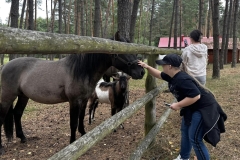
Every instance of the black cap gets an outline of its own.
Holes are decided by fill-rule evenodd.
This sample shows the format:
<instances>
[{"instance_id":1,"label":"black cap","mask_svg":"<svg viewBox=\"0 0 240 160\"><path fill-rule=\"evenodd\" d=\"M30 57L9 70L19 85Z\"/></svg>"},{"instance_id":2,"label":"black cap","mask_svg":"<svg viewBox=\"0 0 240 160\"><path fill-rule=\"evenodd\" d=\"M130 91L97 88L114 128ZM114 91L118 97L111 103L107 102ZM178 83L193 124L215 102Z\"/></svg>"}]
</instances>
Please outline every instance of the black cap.
<instances>
[{"instance_id":1,"label":"black cap","mask_svg":"<svg viewBox=\"0 0 240 160\"><path fill-rule=\"evenodd\" d=\"M181 63L182 63L182 59L179 55L171 53L172 54L168 54L161 60L156 60L156 64L161 65L171 65L175 67L180 67Z\"/></svg>"}]
</instances>

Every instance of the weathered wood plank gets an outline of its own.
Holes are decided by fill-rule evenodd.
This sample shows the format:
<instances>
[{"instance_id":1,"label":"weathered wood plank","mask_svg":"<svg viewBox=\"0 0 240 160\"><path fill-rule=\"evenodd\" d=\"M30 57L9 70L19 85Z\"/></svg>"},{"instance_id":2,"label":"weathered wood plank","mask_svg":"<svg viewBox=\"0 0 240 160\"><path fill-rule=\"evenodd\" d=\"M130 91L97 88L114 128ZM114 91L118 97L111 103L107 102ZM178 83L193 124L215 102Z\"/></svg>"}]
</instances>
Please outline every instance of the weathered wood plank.
<instances>
[{"instance_id":1,"label":"weathered wood plank","mask_svg":"<svg viewBox=\"0 0 240 160\"><path fill-rule=\"evenodd\" d=\"M24 30L16 28L4 27L0 27L0 54L39 54L37 53L46 54L62 54L85 53L106 53L111 54L109 53L124 54L128 53L131 54L161 54L176 53L180 54L182 51L171 49L163 49L156 47L138 44L132 43L126 43L115 41L108 39L99 38L95 37L79 36L71 34L62 34Z\"/></svg>"},{"instance_id":2,"label":"weathered wood plank","mask_svg":"<svg viewBox=\"0 0 240 160\"><path fill-rule=\"evenodd\" d=\"M81 156L83 154L89 149L96 143L102 139L107 135L109 134L122 123L128 118L130 117L139 110L143 106L154 97L158 95L167 85L166 83L163 83L163 85L159 86L143 96L143 97L137 100L128 106L124 109L105 121L74 142L63 149L48 159L49 160L74 160Z\"/></svg>"},{"instance_id":3,"label":"weathered wood plank","mask_svg":"<svg viewBox=\"0 0 240 160\"><path fill-rule=\"evenodd\" d=\"M140 143L133 153L130 155L129 160L140 160L142 156L142 154L146 151L153 140L159 132L162 126L166 120L169 115L171 111L171 110L169 107L164 113L159 120L153 127L145 137Z\"/></svg>"},{"instance_id":4,"label":"weathered wood plank","mask_svg":"<svg viewBox=\"0 0 240 160\"><path fill-rule=\"evenodd\" d=\"M132 153L129 158L129 160L137 160L141 159L142 154L146 151L153 140L159 132L162 126L168 117L171 111L171 110L169 107L160 118L159 120L149 132L145 137L139 144L137 148ZM175 100L172 102L176 102L176 98Z\"/></svg>"}]
</instances>

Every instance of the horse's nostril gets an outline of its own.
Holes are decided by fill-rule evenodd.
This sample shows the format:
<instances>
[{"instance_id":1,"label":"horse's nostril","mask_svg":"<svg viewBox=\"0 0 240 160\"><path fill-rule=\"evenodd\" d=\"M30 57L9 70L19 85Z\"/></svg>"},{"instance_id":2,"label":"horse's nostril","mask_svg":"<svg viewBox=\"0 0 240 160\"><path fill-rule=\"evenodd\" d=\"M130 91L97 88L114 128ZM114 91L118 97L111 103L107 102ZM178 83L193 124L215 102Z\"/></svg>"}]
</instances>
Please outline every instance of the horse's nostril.
<instances>
[{"instance_id":1,"label":"horse's nostril","mask_svg":"<svg viewBox=\"0 0 240 160\"><path fill-rule=\"evenodd\" d=\"M141 70L141 72L142 77L145 73L144 69L142 72Z\"/></svg>"}]
</instances>

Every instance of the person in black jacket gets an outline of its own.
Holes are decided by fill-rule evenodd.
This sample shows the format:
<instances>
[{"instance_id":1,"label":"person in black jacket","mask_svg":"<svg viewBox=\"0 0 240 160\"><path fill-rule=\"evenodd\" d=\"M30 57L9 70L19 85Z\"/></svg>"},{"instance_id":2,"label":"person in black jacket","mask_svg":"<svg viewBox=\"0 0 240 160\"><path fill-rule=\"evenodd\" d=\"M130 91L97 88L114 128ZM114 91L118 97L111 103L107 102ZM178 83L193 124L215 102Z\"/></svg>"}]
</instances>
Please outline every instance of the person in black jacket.
<instances>
[{"instance_id":1,"label":"person in black jacket","mask_svg":"<svg viewBox=\"0 0 240 160\"><path fill-rule=\"evenodd\" d=\"M153 76L164 80L168 82L168 86L170 91L178 101L177 103L172 103L170 106L171 109L176 110L180 110L180 114L183 118L182 117L181 132L181 148L179 156L174 160L186 160L190 158L190 154L192 147L194 150L198 160L209 160L210 158L208 150L204 144L203 139L207 142L214 146L220 141L220 133L226 132L225 131L224 121L227 119L227 115L223 111L221 107L216 100L213 94L205 87L199 83L196 79L189 75L184 64L181 57L176 54L168 54L161 60L156 60L157 65L162 65L163 72L159 71L159 70L152 67L141 61L138 62L139 65L147 69L149 73Z\"/></svg>"}]
</instances>

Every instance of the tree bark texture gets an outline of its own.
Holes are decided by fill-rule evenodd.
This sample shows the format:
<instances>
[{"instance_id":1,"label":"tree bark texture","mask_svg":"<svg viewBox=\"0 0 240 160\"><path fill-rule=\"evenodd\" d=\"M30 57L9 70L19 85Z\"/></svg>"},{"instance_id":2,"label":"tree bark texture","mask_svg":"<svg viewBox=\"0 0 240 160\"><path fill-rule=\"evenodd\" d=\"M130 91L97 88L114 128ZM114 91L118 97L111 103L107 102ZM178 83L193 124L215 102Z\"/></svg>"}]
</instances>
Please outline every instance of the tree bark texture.
<instances>
[{"instance_id":1,"label":"tree bark texture","mask_svg":"<svg viewBox=\"0 0 240 160\"><path fill-rule=\"evenodd\" d=\"M220 53L220 69L223 69L224 60L226 57L224 55L224 51L225 45L229 45L227 44L226 43L226 36L227 22L226 24L227 20L228 4L229 0L226 0L225 6L224 17L223 22L223 26L222 41Z\"/></svg>"},{"instance_id":2,"label":"tree bark texture","mask_svg":"<svg viewBox=\"0 0 240 160\"><path fill-rule=\"evenodd\" d=\"M234 0L234 8L235 6L234 11L233 26L233 47L232 58L232 62L231 66L232 68L236 67L237 59L237 55L236 57L237 53L237 24L238 20L237 19L238 15L239 1L240 0Z\"/></svg>"},{"instance_id":3,"label":"tree bark texture","mask_svg":"<svg viewBox=\"0 0 240 160\"><path fill-rule=\"evenodd\" d=\"M19 12L18 14L19 8L19 0L12 0L11 9L10 13L11 15L11 20L10 27L17 28L18 28L18 22ZM15 58L17 56L13 54L11 55L9 55L9 60L11 60Z\"/></svg>"},{"instance_id":4,"label":"tree bark texture","mask_svg":"<svg viewBox=\"0 0 240 160\"><path fill-rule=\"evenodd\" d=\"M219 0L214 0L214 10L213 8L214 13L213 16L214 14L213 21L213 43L214 41L213 48L213 71L212 78L220 78L220 74L219 61Z\"/></svg>"},{"instance_id":5,"label":"tree bark texture","mask_svg":"<svg viewBox=\"0 0 240 160\"><path fill-rule=\"evenodd\" d=\"M161 55L170 53L174 52L175 53L181 54L181 51L176 50L172 49L164 49L156 47L143 45L139 44L119 42L108 39L99 38L95 37L79 36L71 34L67 35L68 34L62 34L46 32L42 32L25 30L14 28L4 27L0 27L0 54L25 54L30 53L35 54L39 53L50 54L62 54L85 53L106 53L111 54L109 53L123 54L127 53L132 54L161 54Z\"/></svg>"},{"instance_id":6,"label":"tree bark texture","mask_svg":"<svg viewBox=\"0 0 240 160\"><path fill-rule=\"evenodd\" d=\"M155 11L155 0L152 0L151 16L150 20L150 24L149 29L150 29L149 36L149 46L151 46L152 38L152 34L153 22L153 18Z\"/></svg>"},{"instance_id":7,"label":"tree bark texture","mask_svg":"<svg viewBox=\"0 0 240 160\"><path fill-rule=\"evenodd\" d=\"M118 13L117 11L118 19L118 31L120 31L120 34L124 37L128 39L130 39L130 34L129 36L130 28L130 18L131 13L130 10L131 12L130 6L131 8L131 4L130 0L118 0Z\"/></svg>"},{"instance_id":8,"label":"tree bark texture","mask_svg":"<svg viewBox=\"0 0 240 160\"><path fill-rule=\"evenodd\" d=\"M133 44L134 41L135 30L136 26L135 28L137 16L138 10L139 6L138 8L140 0L134 0L134 1L131 17L130 32L130 43L131 41Z\"/></svg>"},{"instance_id":9,"label":"tree bark texture","mask_svg":"<svg viewBox=\"0 0 240 160\"><path fill-rule=\"evenodd\" d=\"M100 21L101 17L100 16L100 0L95 0L95 5L94 20L94 27L93 36L95 37L99 37L100 35L100 27L101 29L100 23L101 25Z\"/></svg>"},{"instance_id":10,"label":"tree bark texture","mask_svg":"<svg viewBox=\"0 0 240 160\"><path fill-rule=\"evenodd\" d=\"M20 23L19 28L21 28L22 30L23 22L23 17L25 12L26 4L26 0L24 0L23 3L21 15L20 19Z\"/></svg>"},{"instance_id":11,"label":"tree bark texture","mask_svg":"<svg viewBox=\"0 0 240 160\"><path fill-rule=\"evenodd\" d=\"M232 14L230 13L232 13L233 1L234 0L229 0L230 2L230 4L227 19L227 27L226 32L227 30L226 37L226 44L224 50L224 58L225 56L224 60L224 64L227 64L227 60L228 48L229 39L230 35L229 37L230 33L230 29L231 31L230 27Z\"/></svg>"},{"instance_id":12,"label":"tree bark texture","mask_svg":"<svg viewBox=\"0 0 240 160\"><path fill-rule=\"evenodd\" d=\"M179 0L175 0L175 12L174 27L174 49L177 49L177 37L178 35L177 36L178 32L178 16L179 12L178 14L179 6Z\"/></svg>"},{"instance_id":13,"label":"tree bark texture","mask_svg":"<svg viewBox=\"0 0 240 160\"><path fill-rule=\"evenodd\" d=\"M175 13L174 15L175 11L176 0L173 0L173 8L172 12L171 21L170 28L169 35L168 48L170 48L171 42L172 30L174 17Z\"/></svg>"},{"instance_id":14,"label":"tree bark texture","mask_svg":"<svg viewBox=\"0 0 240 160\"><path fill-rule=\"evenodd\" d=\"M33 0L28 0L29 10L28 9L29 13L28 26L28 30L34 30L33 14Z\"/></svg>"},{"instance_id":15,"label":"tree bark texture","mask_svg":"<svg viewBox=\"0 0 240 160\"><path fill-rule=\"evenodd\" d=\"M59 26L58 24L59 28L59 32L61 35L62 31L62 0L57 0L59 1L58 4L59 8L58 6L59 18Z\"/></svg>"}]
</instances>

